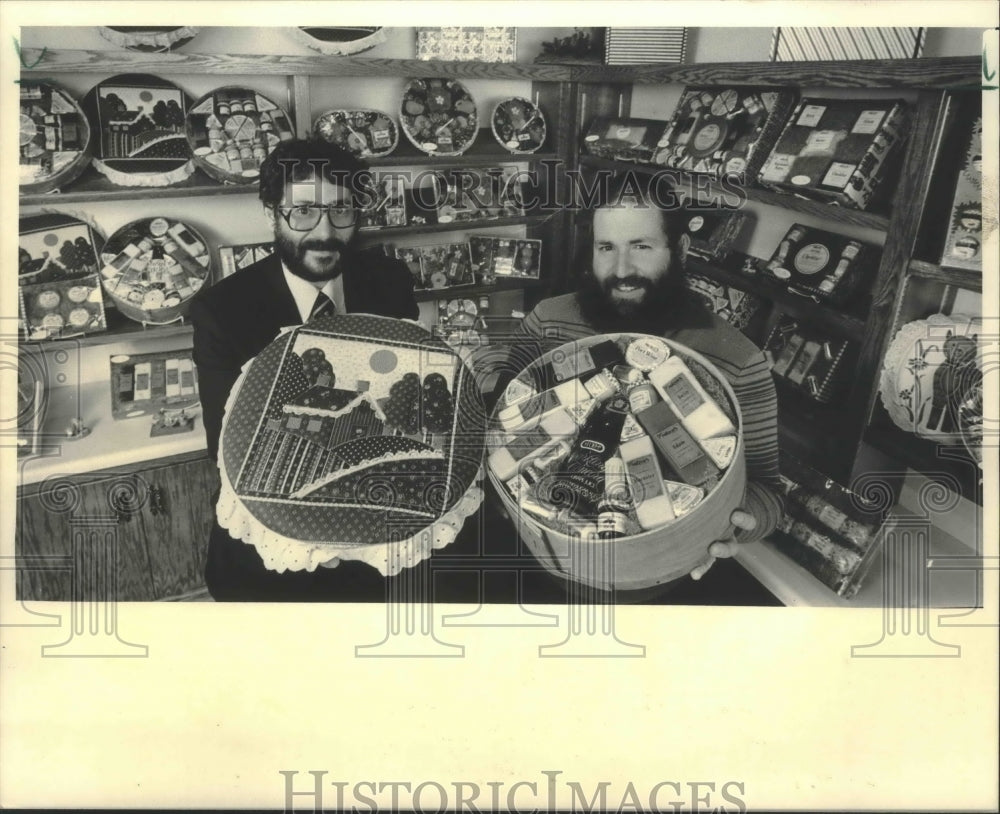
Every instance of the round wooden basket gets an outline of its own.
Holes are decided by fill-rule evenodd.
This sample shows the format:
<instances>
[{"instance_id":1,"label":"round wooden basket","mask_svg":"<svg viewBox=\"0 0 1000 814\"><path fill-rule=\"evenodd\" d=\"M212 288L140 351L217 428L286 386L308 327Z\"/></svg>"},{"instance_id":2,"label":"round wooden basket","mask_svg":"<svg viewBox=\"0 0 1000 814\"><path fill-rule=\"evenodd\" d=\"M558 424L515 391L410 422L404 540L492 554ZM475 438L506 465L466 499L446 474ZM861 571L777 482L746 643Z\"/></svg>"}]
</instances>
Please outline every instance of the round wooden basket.
<instances>
[{"instance_id":1,"label":"round wooden basket","mask_svg":"<svg viewBox=\"0 0 1000 814\"><path fill-rule=\"evenodd\" d=\"M664 339L674 353L686 360L694 360L713 375L728 398L736 417L738 443L731 463L717 484L693 510L660 528L611 541L585 540L550 529L522 510L488 465L487 470L494 490L517 527L520 536L542 566L556 576L606 590L637 590L683 578L708 558L708 548L711 543L731 535L733 528L730 519L731 512L740 506L744 497L746 478L742 416L733 391L725 377L705 358L683 345ZM633 338L640 334L607 334L579 340L546 353L518 376L526 381L526 372L546 363L557 353L571 353L606 339Z\"/></svg>"},{"instance_id":2,"label":"round wooden basket","mask_svg":"<svg viewBox=\"0 0 1000 814\"><path fill-rule=\"evenodd\" d=\"M315 121L313 127L314 135L338 146L361 158L382 157L390 154L396 149L399 139L399 128L389 115L381 111L364 109L352 110L337 109L324 112Z\"/></svg>"},{"instance_id":3,"label":"round wooden basket","mask_svg":"<svg viewBox=\"0 0 1000 814\"><path fill-rule=\"evenodd\" d=\"M545 143L547 136L547 123L541 110L528 100L521 97L512 97L496 103L491 116L491 129L494 137L501 146L513 154L531 154L538 151ZM536 127L527 133L521 132L532 119L538 119L540 130ZM526 120L518 122L518 116L521 110L533 111Z\"/></svg>"},{"instance_id":4,"label":"round wooden basket","mask_svg":"<svg viewBox=\"0 0 1000 814\"><path fill-rule=\"evenodd\" d=\"M46 193L70 183L80 175L91 161L93 141L89 122L81 106L63 89L51 83L35 81L23 81L20 85L19 154L20 194L37 194Z\"/></svg>"},{"instance_id":5,"label":"round wooden basket","mask_svg":"<svg viewBox=\"0 0 1000 814\"><path fill-rule=\"evenodd\" d=\"M190 177L194 170L189 148L184 135L184 117L192 99L179 87L166 79L144 74L129 74L115 76L101 81L85 95L82 105L95 136L93 166L117 186L158 188L180 183Z\"/></svg>"},{"instance_id":6,"label":"round wooden basket","mask_svg":"<svg viewBox=\"0 0 1000 814\"><path fill-rule=\"evenodd\" d=\"M463 84L453 79L432 78L428 79L415 79L408 82L400 102L400 124L408 140L420 151L433 156L460 156L473 145L479 130L476 104L472 96ZM446 131L451 140L450 147L443 141L442 134Z\"/></svg>"},{"instance_id":7,"label":"round wooden basket","mask_svg":"<svg viewBox=\"0 0 1000 814\"><path fill-rule=\"evenodd\" d=\"M191 298L210 278L210 255L207 242L196 229L178 220L160 217L142 219L126 224L107 239L102 256L102 282L106 293L122 314L133 320L147 324L165 324L175 321L186 313ZM174 259L177 252L187 253L183 257L185 265ZM174 247L172 256L166 249L172 243ZM120 268L112 265L116 258L123 258L117 262Z\"/></svg>"},{"instance_id":8,"label":"round wooden basket","mask_svg":"<svg viewBox=\"0 0 1000 814\"><path fill-rule=\"evenodd\" d=\"M279 142L293 138L293 128L287 113L269 98L252 89L238 86L219 87L202 97L190 108L186 118L185 131L195 164L213 179L224 183L245 184L256 183L259 176L261 163Z\"/></svg>"}]
</instances>

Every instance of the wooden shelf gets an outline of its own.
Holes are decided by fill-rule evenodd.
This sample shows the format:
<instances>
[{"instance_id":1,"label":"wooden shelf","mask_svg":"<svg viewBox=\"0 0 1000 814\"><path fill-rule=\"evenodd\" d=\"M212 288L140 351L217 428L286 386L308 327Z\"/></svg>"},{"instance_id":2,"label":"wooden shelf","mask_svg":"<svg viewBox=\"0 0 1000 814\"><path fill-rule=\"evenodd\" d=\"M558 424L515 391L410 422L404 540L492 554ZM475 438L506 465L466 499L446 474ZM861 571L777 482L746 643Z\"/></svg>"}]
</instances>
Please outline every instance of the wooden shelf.
<instances>
[{"instance_id":1,"label":"wooden shelf","mask_svg":"<svg viewBox=\"0 0 1000 814\"><path fill-rule=\"evenodd\" d=\"M667 167L606 159L588 155L580 155L581 165L618 172L629 170L647 174L662 173L673 177L679 186L692 185L696 182L702 189L707 188L713 194L719 195L726 201L734 200L732 208L739 209L743 203L741 196L750 201L810 215L830 221L873 229L884 232L888 229L889 216L881 213L857 210L753 186L724 185L708 176L701 176Z\"/></svg>"},{"instance_id":2,"label":"wooden shelf","mask_svg":"<svg viewBox=\"0 0 1000 814\"><path fill-rule=\"evenodd\" d=\"M501 278L490 284L479 284L455 286L438 289L415 290L415 298L418 302L476 297L502 291L507 291L539 288L545 285L545 281L532 278Z\"/></svg>"},{"instance_id":3,"label":"wooden shelf","mask_svg":"<svg viewBox=\"0 0 1000 814\"><path fill-rule=\"evenodd\" d=\"M70 344L76 347L90 347L116 344L123 341L144 340L163 340L192 334L192 325L187 322L145 327L141 324L129 319L116 310L106 309L106 315L108 328L106 332L59 339L35 341L24 341L21 346L30 349L42 350Z\"/></svg>"},{"instance_id":4,"label":"wooden shelf","mask_svg":"<svg viewBox=\"0 0 1000 814\"><path fill-rule=\"evenodd\" d=\"M734 252L727 260L724 267L689 255L687 266L689 271L707 276L721 283L755 294L780 306L783 311L800 320L819 325L832 330L842 337L856 339L864 330L864 317L856 313L840 311L834 306L816 302L788 291L786 287L761 275L751 276L736 271L745 256Z\"/></svg>"},{"instance_id":5,"label":"wooden shelf","mask_svg":"<svg viewBox=\"0 0 1000 814\"><path fill-rule=\"evenodd\" d=\"M91 166L63 191L20 196L20 206L25 207L67 203L142 200L199 196L232 195L244 195L257 196L258 188L256 183L245 185L218 183L197 169L185 182L166 187L123 187L114 184Z\"/></svg>"},{"instance_id":6,"label":"wooden shelf","mask_svg":"<svg viewBox=\"0 0 1000 814\"><path fill-rule=\"evenodd\" d=\"M608 66L565 63L500 63L429 61L348 56L247 54L237 55L182 53L147 54L123 51L24 48L21 59L24 74L69 73L123 73L250 75L294 75L349 77L439 77L493 80L526 80L550 82L711 85L745 85L846 88L978 89L981 85L981 63L979 57L952 57L892 60L832 60L828 61L711 63L699 65Z\"/></svg>"},{"instance_id":7,"label":"wooden shelf","mask_svg":"<svg viewBox=\"0 0 1000 814\"><path fill-rule=\"evenodd\" d=\"M692 85L752 85L770 87L812 87L861 89L868 88L979 89L981 85L981 62L979 56L884 60L845 60L782 62L750 62L612 67L604 66L573 66L572 82L612 82L630 84L647 84L662 83Z\"/></svg>"},{"instance_id":8,"label":"wooden shelf","mask_svg":"<svg viewBox=\"0 0 1000 814\"><path fill-rule=\"evenodd\" d=\"M457 168L487 166L544 160L558 160L559 154L553 150L542 150L529 154L514 154L506 150L498 143L489 127L481 127L471 146L462 154L457 156L436 156L419 150L401 133L398 145L392 154L367 161L373 169L414 165L426 166L434 168L453 167Z\"/></svg>"},{"instance_id":9,"label":"wooden shelf","mask_svg":"<svg viewBox=\"0 0 1000 814\"><path fill-rule=\"evenodd\" d=\"M368 78L380 77L402 79L425 77L492 80L573 81L573 68L567 65L434 61L347 56L305 55L163 53L149 54L128 51L24 48L20 54L24 74L69 73L90 73L113 74L124 73L238 75L295 75Z\"/></svg>"},{"instance_id":10,"label":"wooden shelf","mask_svg":"<svg viewBox=\"0 0 1000 814\"><path fill-rule=\"evenodd\" d=\"M982 472L974 462L965 448L960 445L941 445L900 429L893 424L880 404L864 436L864 441L904 466L919 472L929 479L938 481L947 489L957 491L967 500L982 505L983 489L980 480Z\"/></svg>"},{"instance_id":11,"label":"wooden shelf","mask_svg":"<svg viewBox=\"0 0 1000 814\"><path fill-rule=\"evenodd\" d=\"M911 260L908 267L908 271L911 275L924 279L934 280L946 284L978 292L982 292L982 272L963 269L944 268L937 264L919 260Z\"/></svg>"},{"instance_id":12,"label":"wooden shelf","mask_svg":"<svg viewBox=\"0 0 1000 814\"><path fill-rule=\"evenodd\" d=\"M514 216L516 217L492 218L419 225L413 225L402 227L386 227L361 231L359 239L366 243L379 241L397 237L436 233L468 231L499 228L522 225L533 226L539 226L548 221L548 216Z\"/></svg>"}]
</instances>

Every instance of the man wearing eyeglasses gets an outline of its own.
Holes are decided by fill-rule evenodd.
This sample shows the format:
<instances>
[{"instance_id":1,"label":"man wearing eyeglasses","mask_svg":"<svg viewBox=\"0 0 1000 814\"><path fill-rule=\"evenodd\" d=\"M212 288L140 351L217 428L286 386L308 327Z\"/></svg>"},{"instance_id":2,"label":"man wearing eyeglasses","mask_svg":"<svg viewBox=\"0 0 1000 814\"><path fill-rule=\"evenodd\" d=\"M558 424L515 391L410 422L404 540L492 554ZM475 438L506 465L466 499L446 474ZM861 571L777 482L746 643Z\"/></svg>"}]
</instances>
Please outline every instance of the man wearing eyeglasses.
<instances>
[{"instance_id":1,"label":"man wearing eyeglasses","mask_svg":"<svg viewBox=\"0 0 1000 814\"><path fill-rule=\"evenodd\" d=\"M415 319L418 315L410 272L404 263L377 253L357 251L357 223L365 189L358 176L367 172L367 166L352 155L324 141L289 140L278 144L261 166L259 196L274 234L275 254L199 292L192 302L190 315L194 330L193 348L209 453L215 459L227 398L244 364L265 348L283 328L298 325L318 316L336 313L367 313L390 317ZM210 535L206 582L215 599L246 600L303 600L326 594L372 591L380 587L363 584L371 577L362 570L353 581L346 563L335 569L279 574L267 570L254 547L235 539L215 523ZM330 585L331 581L346 583L339 589Z\"/></svg>"}]
</instances>

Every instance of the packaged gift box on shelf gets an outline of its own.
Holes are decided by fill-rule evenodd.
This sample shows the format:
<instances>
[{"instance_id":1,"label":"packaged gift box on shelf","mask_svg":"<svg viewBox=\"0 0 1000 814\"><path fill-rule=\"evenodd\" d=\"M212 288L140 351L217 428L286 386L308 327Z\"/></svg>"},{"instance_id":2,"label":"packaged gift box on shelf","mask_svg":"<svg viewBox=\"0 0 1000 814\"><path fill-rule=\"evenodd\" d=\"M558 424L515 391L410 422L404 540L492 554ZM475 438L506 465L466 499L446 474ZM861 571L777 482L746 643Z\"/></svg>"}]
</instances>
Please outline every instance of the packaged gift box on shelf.
<instances>
[{"instance_id":1,"label":"packaged gift box on shelf","mask_svg":"<svg viewBox=\"0 0 1000 814\"><path fill-rule=\"evenodd\" d=\"M789 291L806 296L817 301L827 301L837 304L845 303L872 269L877 265L879 252L872 247L855 240L823 230L794 224L785 235L768 261L759 265L763 274L787 285Z\"/></svg>"},{"instance_id":2,"label":"packaged gift box on shelf","mask_svg":"<svg viewBox=\"0 0 1000 814\"><path fill-rule=\"evenodd\" d=\"M833 399L848 373L844 362L849 346L848 340L832 338L810 329L802 327L797 320L783 313L768 336L764 346L764 352L771 362L773 375L818 402L827 403Z\"/></svg>"},{"instance_id":3,"label":"packaged gift box on shelf","mask_svg":"<svg viewBox=\"0 0 1000 814\"><path fill-rule=\"evenodd\" d=\"M982 118L978 116L973 123L963 162L958 174L945 247L941 257L941 265L945 267L974 270L982 270Z\"/></svg>"},{"instance_id":4,"label":"packaged gift box on shelf","mask_svg":"<svg viewBox=\"0 0 1000 814\"><path fill-rule=\"evenodd\" d=\"M782 481L786 496L786 514L772 539L780 550L805 568L840 596L850 598L856 594L881 547L884 518L878 507L798 461L792 456L787 455L782 458Z\"/></svg>"},{"instance_id":5,"label":"packaged gift box on shelf","mask_svg":"<svg viewBox=\"0 0 1000 814\"><path fill-rule=\"evenodd\" d=\"M667 123L659 120L597 117L592 122L584 139L583 148L592 155L606 159L650 163Z\"/></svg>"},{"instance_id":6,"label":"packaged gift box on shelf","mask_svg":"<svg viewBox=\"0 0 1000 814\"><path fill-rule=\"evenodd\" d=\"M800 100L759 173L759 182L764 186L858 209L867 209L884 180L890 157L899 150L908 133L909 124L905 102L899 100L809 98Z\"/></svg>"},{"instance_id":7,"label":"packaged gift box on shelf","mask_svg":"<svg viewBox=\"0 0 1000 814\"><path fill-rule=\"evenodd\" d=\"M721 373L697 353L669 340L635 334L609 334L578 340L544 354L512 380L495 410L488 439L490 480L512 517L517 518L519 533L544 567L559 576L603 588L636 589L683 577L707 558L708 545L731 531L730 514L742 499L746 478L740 412L731 388Z\"/></svg>"}]
</instances>

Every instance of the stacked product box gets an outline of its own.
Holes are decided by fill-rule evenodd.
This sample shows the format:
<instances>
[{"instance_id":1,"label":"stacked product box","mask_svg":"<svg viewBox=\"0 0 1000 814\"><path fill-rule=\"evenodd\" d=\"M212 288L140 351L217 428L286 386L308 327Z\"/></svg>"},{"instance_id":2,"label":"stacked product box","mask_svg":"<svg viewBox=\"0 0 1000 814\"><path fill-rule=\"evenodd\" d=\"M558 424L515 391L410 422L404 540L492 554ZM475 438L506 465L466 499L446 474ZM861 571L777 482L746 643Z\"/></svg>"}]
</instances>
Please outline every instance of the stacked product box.
<instances>
[{"instance_id":1,"label":"stacked product box","mask_svg":"<svg viewBox=\"0 0 1000 814\"><path fill-rule=\"evenodd\" d=\"M515 500L538 524L576 537L612 540L658 529L695 510L718 485L734 461L739 445L737 408L713 374L693 358L683 356L664 341L653 336L626 335L558 353L510 383L497 410L489 463L493 474Z\"/></svg>"}]
</instances>

